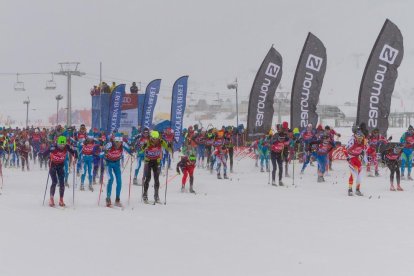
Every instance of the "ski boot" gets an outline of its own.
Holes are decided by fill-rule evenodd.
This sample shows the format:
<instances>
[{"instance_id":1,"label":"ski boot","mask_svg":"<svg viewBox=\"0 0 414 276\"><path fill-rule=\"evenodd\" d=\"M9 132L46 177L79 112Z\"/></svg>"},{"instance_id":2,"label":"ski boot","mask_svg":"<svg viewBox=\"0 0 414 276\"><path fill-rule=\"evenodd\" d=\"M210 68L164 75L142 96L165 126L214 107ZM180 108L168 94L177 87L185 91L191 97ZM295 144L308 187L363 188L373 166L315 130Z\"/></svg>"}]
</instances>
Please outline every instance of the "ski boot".
<instances>
[{"instance_id":1,"label":"ski boot","mask_svg":"<svg viewBox=\"0 0 414 276\"><path fill-rule=\"evenodd\" d=\"M69 188L69 185L67 179L65 182L65 187Z\"/></svg>"},{"instance_id":2,"label":"ski boot","mask_svg":"<svg viewBox=\"0 0 414 276\"><path fill-rule=\"evenodd\" d=\"M181 188L181 193L184 193L185 191L185 186L183 184Z\"/></svg>"},{"instance_id":3,"label":"ski boot","mask_svg":"<svg viewBox=\"0 0 414 276\"><path fill-rule=\"evenodd\" d=\"M276 182L274 181L276 180L272 180L272 186L277 186Z\"/></svg>"},{"instance_id":4,"label":"ski boot","mask_svg":"<svg viewBox=\"0 0 414 276\"><path fill-rule=\"evenodd\" d=\"M352 188L349 188L348 191L348 196L353 196L353 192Z\"/></svg>"},{"instance_id":5,"label":"ski boot","mask_svg":"<svg viewBox=\"0 0 414 276\"><path fill-rule=\"evenodd\" d=\"M378 170L375 170L375 177L379 177L380 176Z\"/></svg>"},{"instance_id":6,"label":"ski boot","mask_svg":"<svg viewBox=\"0 0 414 276\"><path fill-rule=\"evenodd\" d=\"M122 209L123 206L121 202L120 203L120 198L116 198L115 201L114 206L121 207Z\"/></svg>"},{"instance_id":7,"label":"ski boot","mask_svg":"<svg viewBox=\"0 0 414 276\"><path fill-rule=\"evenodd\" d=\"M93 192L94 190L92 185L90 183L89 185L89 191Z\"/></svg>"},{"instance_id":8,"label":"ski boot","mask_svg":"<svg viewBox=\"0 0 414 276\"><path fill-rule=\"evenodd\" d=\"M358 196L363 196L363 192L362 194L359 189L356 189L355 195L356 194Z\"/></svg>"},{"instance_id":9,"label":"ski boot","mask_svg":"<svg viewBox=\"0 0 414 276\"><path fill-rule=\"evenodd\" d=\"M65 207L66 206L63 200L63 197L60 197L59 202L59 206L61 207Z\"/></svg>"},{"instance_id":10,"label":"ski boot","mask_svg":"<svg viewBox=\"0 0 414 276\"><path fill-rule=\"evenodd\" d=\"M148 203L148 197L146 193L144 191L143 197L142 195L142 199L144 203Z\"/></svg>"},{"instance_id":11,"label":"ski boot","mask_svg":"<svg viewBox=\"0 0 414 276\"><path fill-rule=\"evenodd\" d=\"M322 177L323 176L318 176L317 181L319 183L323 182Z\"/></svg>"},{"instance_id":12,"label":"ski boot","mask_svg":"<svg viewBox=\"0 0 414 276\"><path fill-rule=\"evenodd\" d=\"M280 180L279 181L279 186L284 186L283 182Z\"/></svg>"},{"instance_id":13,"label":"ski boot","mask_svg":"<svg viewBox=\"0 0 414 276\"><path fill-rule=\"evenodd\" d=\"M55 206L54 199L53 197L50 197L49 204L50 207L54 207Z\"/></svg>"},{"instance_id":14,"label":"ski boot","mask_svg":"<svg viewBox=\"0 0 414 276\"><path fill-rule=\"evenodd\" d=\"M108 197L106 199L106 207L112 207L111 199Z\"/></svg>"},{"instance_id":15,"label":"ski boot","mask_svg":"<svg viewBox=\"0 0 414 276\"><path fill-rule=\"evenodd\" d=\"M401 175L400 179L403 180L405 180L405 178L404 174L401 174Z\"/></svg>"},{"instance_id":16,"label":"ski boot","mask_svg":"<svg viewBox=\"0 0 414 276\"><path fill-rule=\"evenodd\" d=\"M138 185L138 181L136 177L134 177L133 180L133 185L139 186Z\"/></svg>"},{"instance_id":17,"label":"ski boot","mask_svg":"<svg viewBox=\"0 0 414 276\"><path fill-rule=\"evenodd\" d=\"M264 168L262 166L260 172L264 172Z\"/></svg>"},{"instance_id":18,"label":"ski boot","mask_svg":"<svg viewBox=\"0 0 414 276\"><path fill-rule=\"evenodd\" d=\"M229 179L226 173L224 175L224 179Z\"/></svg>"},{"instance_id":19,"label":"ski boot","mask_svg":"<svg viewBox=\"0 0 414 276\"><path fill-rule=\"evenodd\" d=\"M160 198L159 197L157 192L154 196L154 202L160 204L161 204Z\"/></svg>"},{"instance_id":20,"label":"ski boot","mask_svg":"<svg viewBox=\"0 0 414 276\"><path fill-rule=\"evenodd\" d=\"M222 179L221 175L220 174L219 172L217 175L217 179Z\"/></svg>"},{"instance_id":21,"label":"ski boot","mask_svg":"<svg viewBox=\"0 0 414 276\"><path fill-rule=\"evenodd\" d=\"M322 182L325 182L324 176L321 176Z\"/></svg>"},{"instance_id":22,"label":"ski boot","mask_svg":"<svg viewBox=\"0 0 414 276\"><path fill-rule=\"evenodd\" d=\"M85 191L84 184L81 184L80 190L83 191Z\"/></svg>"},{"instance_id":23,"label":"ski boot","mask_svg":"<svg viewBox=\"0 0 414 276\"><path fill-rule=\"evenodd\" d=\"M266 172L270 172L270 169L268 168L266 168Z\"/></svg>"},{"instance_id":24,"label":"ski boot","mask_svg":"<svg viewBox=\"0 0 414 276\"><path fill-rule=\"evenodd\" d=\"M390 189L390 191L396 191L396 190L393 184L391 184Z\"/></svg>"},{"instance_id":25,"label":"ski boot","mask_svg":"<svg viewBox=\"0 0 414 276\"><path fill-rule=\"evenodd\" d=\"M97 183L96 179L93 180L93 185L96 185Z\"/></svg>"},{"instance_id":26,"label":"ski boot","mask_svg":"<svg viewBox=\"0 0 414 276\"><path fill-rule=\"evenodd\" d=\"M414 180L411 176L410 173L407 177L407 180L411 180L410 181Z\"/></svg>"},{"instance_id":27,"label":"ski boot","mask_svg":"<svg viewBox=\"0 0 414 276\"><path fill-rule=\"evenodd\" d=\"M290 174L287 172L285 172L285 177L290 177Z\"/></svg>"},{"instance_id":28,"label":"ski boot","mask_svg":"<svg viewBox=\"0 0 414 276\"><path fill-rule=\"evenodd\" d=\"M404 191L400 185L398 183L397 188L397 190L400 191Z\"/></svg>"},{"instance_id":29,"label":"ski boot","mask_svg":"<svg viewBox=\"0 0 414 276\"><path fill-rule=\"evenodd\" d=\"M195 194L196 193L193 188L193 185L190 185L190 190L189 188L190 193L194 193Z\"/></svg>"}]
</instances>

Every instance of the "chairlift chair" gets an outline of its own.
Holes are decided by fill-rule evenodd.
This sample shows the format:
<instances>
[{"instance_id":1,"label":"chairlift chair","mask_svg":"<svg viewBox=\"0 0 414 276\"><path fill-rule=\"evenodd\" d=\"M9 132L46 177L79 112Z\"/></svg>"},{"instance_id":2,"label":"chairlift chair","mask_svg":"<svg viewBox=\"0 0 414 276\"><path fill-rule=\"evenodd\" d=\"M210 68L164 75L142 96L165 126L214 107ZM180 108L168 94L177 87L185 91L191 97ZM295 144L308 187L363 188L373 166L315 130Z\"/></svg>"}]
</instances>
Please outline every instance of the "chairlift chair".
<instances>
[{"instance_id":1,"label":"chairlift chair","mask_svg":"<svg viewBox=\"0 0 414 276\"><path fill-rule=\"evenodd\" d=\"M51 80L46 81L46 85L45 90L55 90L56 88L56 82L54 81L54 77L52 73L52 77Z\"/></svg>"},{"instance_id":2,"label":"chairlift chair","mask_svg":"<svg viewBox=\"0 0 414 276\"><path fill-rule=\"evenodd\" d=\"M19 80L19 74L17 74L17 79L14 85L14 90L17 91L25 91L24 84L24 82L20 81Z\"/></svg>"}]
</instances>

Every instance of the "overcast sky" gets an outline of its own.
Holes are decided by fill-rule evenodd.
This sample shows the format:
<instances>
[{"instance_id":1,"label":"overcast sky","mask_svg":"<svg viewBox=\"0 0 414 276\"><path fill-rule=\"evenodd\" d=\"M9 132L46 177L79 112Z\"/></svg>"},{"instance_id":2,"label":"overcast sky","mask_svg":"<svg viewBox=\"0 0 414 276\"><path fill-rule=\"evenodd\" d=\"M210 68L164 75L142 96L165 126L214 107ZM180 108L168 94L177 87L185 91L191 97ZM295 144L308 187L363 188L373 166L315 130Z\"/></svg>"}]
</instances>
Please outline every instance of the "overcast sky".
<instances>
[{"instance_id":1,"label":"overcast sky","mask_svg":"<svg viewBox=\"0 0 414 276\"><path fill-rule=\"evenodd\" d=\"M327 48L328 64L321 96L322 103L342 103L347 100L356 102L361 77L366 61L386 17L400 27L404 38L405 53L395 91L408 99L403 108L412 111L414 81L411 68L414 64L414 1L410 0L349 0L285 1L275 0L265 1L219 0L199 1L195 0L155 1L130 0L105 1L99 0L37 1L0 0L0 73L45 73L59 70L58 61L80 61L80 70L88 74L83 78L73 78L73 106L79 108L90 107L89 87L98 82L99 62L103 63L104 80L122 82L141 81L144 85L156 78L162 78L161 98L156 110L160 111L168 106L172 83L182 75L190 75L189 91L195 96L213 100L218 94L231 95L225 85L238 76L240 99L247 99L256 72L272 43L283 57L284 64L281 90L291 89L294 71L307 34L310 31L320 38ZM16 92L12 89L17 76L11 75L0 75L1 97L0 114L4 117L9 115L19 120L25 120L25 107L22 102L29 96L31 103L31 118L45 118L54 112L56 107L55 96L60 92L66 98L66 83L63 77L55 76L58 86L57 91L44 91L45 84L50 75L26 75L19 77L26 85L26 92Z\"/></svg>"}]
</instances>

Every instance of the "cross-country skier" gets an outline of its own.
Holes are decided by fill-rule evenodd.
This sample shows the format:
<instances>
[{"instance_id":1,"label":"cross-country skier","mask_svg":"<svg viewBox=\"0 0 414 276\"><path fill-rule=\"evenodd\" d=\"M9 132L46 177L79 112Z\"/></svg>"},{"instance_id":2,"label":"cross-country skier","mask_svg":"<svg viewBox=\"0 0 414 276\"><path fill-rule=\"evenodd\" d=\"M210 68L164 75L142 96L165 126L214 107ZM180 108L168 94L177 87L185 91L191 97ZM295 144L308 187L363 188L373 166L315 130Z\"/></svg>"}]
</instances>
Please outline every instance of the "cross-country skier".
<instances>
[{"instance_id":1,"label":"cross-country skier","mask_svg":"<svg viewBox=\"0 0 414 276\"><path fill-rule=\"evenodd\" d=\"M87 137L85 141L83 142L81 150L84 167L83 168L83 172L81 176L81 185L80 190L84 192L84 184L86 176L88 172L89 190L93 192L92 179L93 181L92 169L93 165L94 153L99 150L99 145L95 144L94 137L92 132L89 132Z\"/></svg>"},{"instance_id":2,"label":"cross-country skier","mask_svg":"<svg viewBox=\"0 0 414 276\"><path fill-rule=\"evenodd\" d=\"M227 148L223 145L221 146L216 148L213 154L215 157L216 166L217 176L218 179L222 179L221 174L221 167L223 167L223 173L224 179L228 179L227 172L227 162L228 152Z\"/></svg>"},{"instance_id":3,"label":"cross-country skier","mask_svg":"<svg viewBox=\"0 0 414 276\"><path fill-rule=\"evenodd\" d=\"M221 131L217 131L214 137L213 148L214 148L212 156L210 159L210 173L213 173L214 164L218 163L216 161L217 156L214 153L216 150L217 149L222 147L224 143L224 137L223 139L224 133L224 131L220 130Z\"/></svg>"},{"instance_id":4,"label":"cross-country skier","mask_svg":"<svg viewBox=\"0 0 414 276\"><path fill-rule=\"evenodd\" d=\"M315 134L315 130L313 130L312 125L313 124L308 124L305 130L302 131L300 135L300 142L302 143L303 155L303 165L301 170L301 174L303 174L306 168L310 161L312 153L311 152L309 144L316 139Z\"/></svg>"},{"instance_id":5,"label":"cross-country skier","mask_svg":"<svg viewBox=\"0 0 414 276\"><path fill-rule=\"evenodd\" d=\"M55 205L54 201L54 197L56 186L59 182L59 195L60 197L59 202L59 206L65 207L65 204L63 200L65 187L64 182L64 161L68 152L77 159L77 152L72 149L67 143L67 140L65 136L59 136L56 143L52 144L47 153L50 154L50 168L49 172L52 182L50 189L50 195L49 206L53 207Z\"/></svg>"},{"instance_id":6,"label":"cross-country skier","mask_svg":"<svg viewBox=\"0 0 414 276\"><path fill-rule=\"evenodd\" d=\"M169 148L167 143L161 138L158 131L154 130L150 132L150 137L146 144L145 144L143 148L145 155L144 178L145 176L144 186L143 201L148 204L148 193L149 183L151 179L151 171L153 172L154 180L154 200L156 203L160 203L159 194L159 188L160 184L159 180L160 168L160 163L162 156L162 148L167 149L171 152L171 148Z\"/></svg>"},{"instance_id":7,"label":"cross-country skier","mask_svg":"<svg viewBox=\"0 0 414 276\"><path fill-rule=\"evenodd\" d=\"M143 161L144 161L145 153L143 148L145 146L149 139L149 130L148 128L144 128L140 137L137 137L134 148L137 154L137 162L136 167L134 173L133 184L138 186L138 182L137 177ZM145 177L141 178L144 179L144 178Z\"/></svg>"},{"instance_id":8,"label":"cross-country skier","mask_svg":"<svg viewBox=\"0 0 414 276\"><path fill-rule=\"evenodd\" d=\"M206 147L205 142L206 141L205 139L206 137L205 130L201 130L201 132L196 135L195 134L194 140L197 146L197 160L198 158L197 167L200 168L200 167L204 168L205 148Z\"/></svg>"},{"instance_id":9,"label":"cross-country skier","mask_svg":"<svg viewBox=\"0 0 414 276\"><path fill-rule=\"evenodd\" d=\"M402 136L400 140L400 143L404 144L404 147L402 151L401 174L401 178L404 179L404 174L405 168L407 165L408 175L408 180L413 180L412 176L411 178L412 163L414 144L414 130L413 126L410 125L407 131Z\"/></svg>"},{"instance_id":10,"label":"cross-country skier","mask_svg":"<svg viewBox=\"0 0 414 276\"><path fill-rule=\"evenodd\" d=\"M399 191L403 191L403 190L400 185L400 166L402 150L404 147L404 145L392 145L394 146L389 146L387 149L382 152L381 157L382 161L386 164L390 171L390 188L391 192L396 190L393 184L394 182L394 173L396 176L397 186L397 190Z\"/></svg>"},{"instance_id":11,"label":"cross-country skier","mask_svg":"<svg viewBox=\"0 0 414 276\"><path fill-rule=\"evenodd\" d=\"M233 132L233 128L232 126L228 126L224 135L224 144L228 150L228 154L230 165L230 173L233 173L233 165L234 147L234 139L235 137Z\"/></svg>"},{"instance_id":12,"label":"cross-country skier","mask_svg":"<svg viewBox=\"0 0 414 276\"><path fill-rule=\"evenodd\" d=\"M346 151L344 152L347 157L347 159L351 173L349 180L349 184L348 195L351 196L353 195L353 188L352 190L353 183L354 179L356 183L356 190L355 194L359 196L364 195L360 191L362 166L361 159L364 155L366 151L366 142L364 134L361 130L357 130L346 146Z\"/></svg>"},{"instance_id":13,"label":"cross-country skier","mask_svg":"<svg viewBox=\"0 0 414 276\"><path fill-rule=\"evenodd\" d=\"M335 136L339 138L341 137L341 134L337 132L329 126L327 126L329 125L325 126L325 134L329 135L331 139L331 141L335 143L335 145L339 144L340 143L339 140L336 144L335 140ZM332 169L333 157L332 153L335 151L331 151L328 156L329 158L329 168L330 172Z\"/></svg>"},{"instance_id":14,"label":"cross-country skier","mask_svg":"<svg viewBox=\"0 0 414 276\"><path fill-rule=\"evenodd\" d=\"M176 168L177 174L180 174L180 169L183 174L182 181L181 193L185 191L185 186L187 178L189 175L190 183L190 190L189 188L190 193L195 193L195 192L193 188L194 180L194 171L196 163L196 157L193 155L188 156L182 156L181 160L177 163L177 167Z\"/></svg>"},{"instance_id":15,"label":"cross-country skier","mask_svg":"<svg viewBox=\"0 0 414 276\"><path fill-rule=\"evenodd\" d=\"M26 170L25 169L25 164L27 168L27 171L29 171L29 164L28 160L29 160L30 144L28 140L21 139L17 141L16 148L16 152L20 155L21 159L22 171Z\"/></svg>"},{"instance_id":16,"label":"cross-country skier","mask_svg":"<svg viewBox=\"0 0 414 276\"><path fill-rule=\"evenodd\" d=\"M334 143L328 135L322 135L318 140L311 142L310 146L313 151L314 153L315 151L316 158L318 165L318 175L317 182L323 182L325 181L324 176L326 168L328 164L328 156L330 152L334 149L335 145Z\"/></svg>"},{"instance_id":17,"label":"cross-country skier","mask_svg":"<svg viewBox=\"0 0 414 276\"><path fill-rule=\"evenodd\" d=\"M379 176L378 165L377 152L379 151L381 144L387 144L389 140L388 140L383 136L379 134L379 130L380 129L377 128L373 129L367 140L368 142L367 157L368 161L367 166L367 171L372 178L371 164L372 165L374 166L375 176Z\"/></svg>"},{"instance_id":18,"label":"cross-country skier","mask_svg":"<svg viewBox=\"0 0 414 276\"><path fill-rule=\"evenodd\" d=\"M276 133L272 138L270 144L271 142L270 148L271 154L270 154L272 166L272 184L273 186L277 186L276 181L275 183L275 178L277 166L279 167L279 176L278 178L279 182L279 186L283 186L282 178L283 174L283 165L284 153L286 145L286 144L289 140L288 136L283 132L279 132L281 133Z\"/></svg>"},{"instance_id":19,"label":"cross-country skier","mask_svg":"<svg viewBox=\"0 0 414 276\"><path fill-rule=\"evenodd\" d=\"M120 195L122 186L121 169L121 160L124 150L131 154L129 146L123 141L123 137L121 133L116 133L114 138L109 141L104 147L105 149L104 153L106 165L108 172L109 177L107 185L107 189L106 206L111 208L112 204L111 199L112 187L115 177L116 181L116 191L115 206L122 207L120 200Z\"/></svg>"}]
</instances>

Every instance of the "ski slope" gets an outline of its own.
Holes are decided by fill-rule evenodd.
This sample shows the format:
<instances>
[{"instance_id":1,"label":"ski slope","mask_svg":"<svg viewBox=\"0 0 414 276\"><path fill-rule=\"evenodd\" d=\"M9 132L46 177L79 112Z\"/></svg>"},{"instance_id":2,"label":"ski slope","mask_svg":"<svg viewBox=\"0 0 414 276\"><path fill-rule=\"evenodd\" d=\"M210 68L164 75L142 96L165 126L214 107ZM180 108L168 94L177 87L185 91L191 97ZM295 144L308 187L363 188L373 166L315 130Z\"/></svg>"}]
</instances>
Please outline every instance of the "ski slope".
<instances>
[{"instance_id":1,"label":"ski slope","mask_svg":"<svg viewBox=\"0 0 414 276\"><path fill-rule=\"evenodd\" d=\"M167 205L145 205L140 202L141 186L132 186L131 200L128 206L129 163L123 175L123 186L121 198L125 206L124 210L103 207L104 199L98 207L98 185L93 192L76 190L74 207L72 203L72 186L66 191L65 200L68 207L63 210L41 206L48 172L35 167L32 171L23 173L18 169L4 168L4 186L0 200L0 275L71 275L284 275L413 275L412 255L414 248L412 211L414 207L414 182L402 181L403 192L389 192L389 175L386 169L380 168L381 177L369 178L364 176L361 189L365 197L347 197L348 169L345 161L334 162L334 169L323 183L316 183L316 167L309 167L301 177L299 173L299 164L295 165L295 186L292 177L283 179L287 187L274 187L268 184L268 174L259 172L251 158L235 162L235 171L228 180L219 180L204 169L196 169L195 174L196 195L180 192L181 176L175 178L169 183ZM161 177L161 199L164 199L165 177ZM169 170L170 177L176 170ZM150 200L153 193L150 186Z\"/></svg>"}]
</instances>

